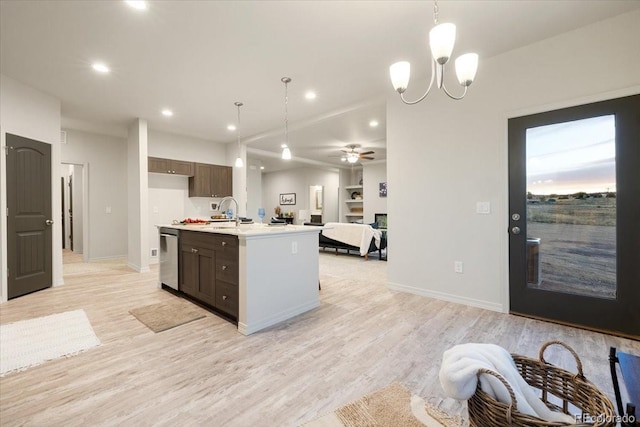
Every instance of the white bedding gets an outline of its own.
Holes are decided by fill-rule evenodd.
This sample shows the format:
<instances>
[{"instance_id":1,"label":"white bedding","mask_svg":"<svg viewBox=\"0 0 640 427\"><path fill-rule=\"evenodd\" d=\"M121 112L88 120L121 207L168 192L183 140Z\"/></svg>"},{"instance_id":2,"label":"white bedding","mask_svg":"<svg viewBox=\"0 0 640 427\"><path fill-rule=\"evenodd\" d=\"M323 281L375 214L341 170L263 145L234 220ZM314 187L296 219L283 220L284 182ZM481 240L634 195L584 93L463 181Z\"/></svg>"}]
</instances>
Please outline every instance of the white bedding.
<instances>
[{"instance_id":1,"label":"white bedding","mask_svg":"<svg viewBox=\"0 0 640 427\"><path fill-rule=\"evenodd\" d=\"M381 231L373 228L367 224L340 223L332 222L325 224L321 233L326 237L359 248L360 256L367 255L372 237L375 241L376 247L380 248L381 235Z\"/></svg>"}]
</instances>

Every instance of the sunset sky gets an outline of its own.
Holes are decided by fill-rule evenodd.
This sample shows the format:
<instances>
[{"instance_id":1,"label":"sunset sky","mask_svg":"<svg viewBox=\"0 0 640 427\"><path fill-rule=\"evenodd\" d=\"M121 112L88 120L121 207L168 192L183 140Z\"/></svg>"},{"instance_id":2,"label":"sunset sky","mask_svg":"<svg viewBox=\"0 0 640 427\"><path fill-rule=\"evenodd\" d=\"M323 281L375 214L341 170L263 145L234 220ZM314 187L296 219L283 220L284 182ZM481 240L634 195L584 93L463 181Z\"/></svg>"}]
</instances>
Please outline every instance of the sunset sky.
<instances>
[{"instance_id":1,"label":"sunset sky","mask_svg":"<svg viewBox=\"0 0 640 427\"><path fill-rule=\"evenodd\" d=\"M528 129L526 133L527 168L527 191L537 195L560 194L570 194L578 192L616 192L615 167L615 115L609 115Z\"/></svg>"}]
</instances>

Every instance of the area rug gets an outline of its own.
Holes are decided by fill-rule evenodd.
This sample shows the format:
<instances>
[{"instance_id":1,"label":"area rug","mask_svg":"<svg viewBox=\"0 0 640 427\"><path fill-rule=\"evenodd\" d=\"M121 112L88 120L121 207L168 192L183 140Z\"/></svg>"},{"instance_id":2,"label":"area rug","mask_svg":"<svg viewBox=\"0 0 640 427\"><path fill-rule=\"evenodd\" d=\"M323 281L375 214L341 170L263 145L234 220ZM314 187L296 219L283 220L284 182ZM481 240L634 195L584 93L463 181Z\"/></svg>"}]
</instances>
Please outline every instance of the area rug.
<instances>
[{"instance_id":1,"label":"area rug","mask_svg":"<svg viewBox=\"0 0 640 427\"><path fill-rule=\"evenodd\" d=\"M131 314L155 333L161 332L205 317L204 311L198 307L185 301L179 300L179 301L167 303L159 303L130 310L129 313Z\"/></svg>"},{"instance_id":2,"label":"area rug","mask_svg":"<svg viewBox=\"0 0 640 427\"><path fill-rule=\"evenodd\" d=\"M333 412L304 425L306 427L395 427L399 426L406 427L462 427L462 418L452 416L426 403L419 396L412 396L410 392L397 382L339 408Z\"/></svg>"},{"instance_id":3,"label":"area rug","mask_svg":"<svg viewBox=\"0 0 640 427\"><path fill-rule=\"evenodd\" d=\"M0 325L0 377L12 372L19 371L39 365L46 361L74 355L101 344L94 332L84 310L80 309L3 325Z\"/></svg>"}]
</instances>

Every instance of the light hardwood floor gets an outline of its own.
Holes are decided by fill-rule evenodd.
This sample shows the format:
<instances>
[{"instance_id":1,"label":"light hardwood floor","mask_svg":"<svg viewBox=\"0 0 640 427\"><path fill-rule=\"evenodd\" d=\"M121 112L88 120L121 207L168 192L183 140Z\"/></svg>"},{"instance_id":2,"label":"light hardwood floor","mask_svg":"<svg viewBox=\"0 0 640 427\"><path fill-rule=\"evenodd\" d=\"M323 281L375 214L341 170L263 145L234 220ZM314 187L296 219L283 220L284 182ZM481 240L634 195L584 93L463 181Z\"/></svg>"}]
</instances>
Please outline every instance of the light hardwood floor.
<instances>
[{"instance_id":1,"label":"light hardwood floor","mask_svg":"<svg viewBox=\"0 0 640 427\"><path fill-rule=\"evenodd\" d=\"M157 269L143 275L130 271L123 262L65 265L65 285L18 298L0 306L1 324L81 308L85 310L102 345L81 354L0 378L0 424L4 426L21 425L51 426L128 425L297 426L394 381L452 413L466 413L466 404L444 398L437 376L443 351L460 342L492 342L516 353L535 357L542 342L557 338L571 345L581 355L587 377L613 398L607 358L610 345L640 355L640 342L386 290L386 262L321 252L321 307L249 337L238 334L235 326L209 313L205 318L155 335L127 312L133 308L177 298L156 287ZM548 360L573 370L571 356L551 350Z\"/></svg>"}]
</instances>

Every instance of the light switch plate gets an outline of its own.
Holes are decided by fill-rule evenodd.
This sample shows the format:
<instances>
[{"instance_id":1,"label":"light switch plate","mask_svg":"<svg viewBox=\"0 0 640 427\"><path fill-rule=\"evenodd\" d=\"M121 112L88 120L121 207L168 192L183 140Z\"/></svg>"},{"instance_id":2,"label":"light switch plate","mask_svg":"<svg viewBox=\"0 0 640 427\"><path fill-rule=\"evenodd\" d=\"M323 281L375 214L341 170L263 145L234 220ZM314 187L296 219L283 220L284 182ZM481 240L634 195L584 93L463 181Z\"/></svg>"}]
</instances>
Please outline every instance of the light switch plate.
<instances>
[{"instance_id":1,"label":"light switch plate","mask_svg":"<svg viewBox=\"0 0 640 427\"><path fill-rule=\"evenodd\" d=\"M484 202L477 202L476 205L476 213L481 214L489 214L491 211L490 202L486 201L482 201Z\"/></svg>"}]
</instances>

